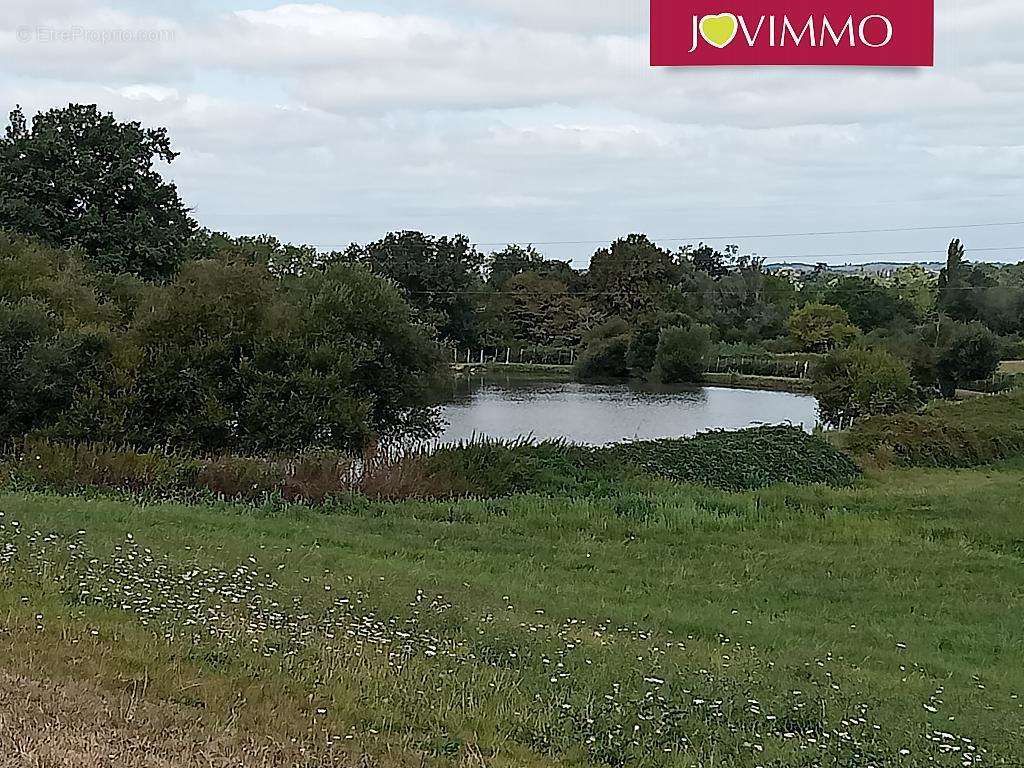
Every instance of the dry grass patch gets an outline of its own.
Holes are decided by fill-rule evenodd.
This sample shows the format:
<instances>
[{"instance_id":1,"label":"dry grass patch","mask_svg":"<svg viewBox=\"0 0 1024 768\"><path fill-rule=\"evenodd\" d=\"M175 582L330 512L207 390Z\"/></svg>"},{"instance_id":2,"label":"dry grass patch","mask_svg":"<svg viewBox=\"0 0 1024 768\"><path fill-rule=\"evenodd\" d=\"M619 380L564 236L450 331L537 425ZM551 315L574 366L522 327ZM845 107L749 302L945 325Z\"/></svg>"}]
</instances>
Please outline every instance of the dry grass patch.
<instances>
[{"instance_id":1,"label":"dry grass patch","mask_svg":"<svg viewBox=\"0 0 1024 768\"><path fill-rule=\"evenodd\" d=\"M202 710L144 699L138 690L117 694L104 691L85 682L39 680L0 671L0 765L30 768L95 768L113 766L136 766L148 768L189 768L193 766L257 766L270 768L280 766L353 766L380 765L364 757L292 743L274 743L274 739L236 732L229 723L219 723L217 728L205 727Z\"/></svg>"}]
</instances>

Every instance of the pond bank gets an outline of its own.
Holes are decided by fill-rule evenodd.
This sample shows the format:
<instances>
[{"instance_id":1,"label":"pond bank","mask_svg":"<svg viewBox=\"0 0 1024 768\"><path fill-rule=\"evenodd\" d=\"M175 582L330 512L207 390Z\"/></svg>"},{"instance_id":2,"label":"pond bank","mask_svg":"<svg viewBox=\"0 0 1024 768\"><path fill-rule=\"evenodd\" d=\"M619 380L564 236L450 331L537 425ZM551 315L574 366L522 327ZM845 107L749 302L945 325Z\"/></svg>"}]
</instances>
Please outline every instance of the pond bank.
<instances>
[{"instance_id":1,"label":"pond bank","mask_svg":"<svg viewBox=\"0 0 1024 768\"><path fill-rule=\"evenodd\" d=\"M472 363L457 363L452 366L452 371L457 377L464 376L479 375L489 373L497 373L524 378L528 377L542 379L560 378L567 381L571 380L573 368L567 365L522 364L516 363L486 363L482 364Z\"/></svg>"},{"instance_id":2,"label":"pond bank","mask_svg":"<svg viewBox=\"0 0 1024 768\"><path fill-rule=\"evenodd\" d=\"M704 384L713 386L755 390L787 392L805 394L811 392L811 381L807 379L800 379L781 377L746 375L731 373L706 373Z\"/></svg>"},{"instance_id":3,"label":"pond bank","mask_svg":"<svg viewBox=\"0 0 1024 768\"><path fill-rule=\"evenodd\" d=\"M709 372L705 374L705 380L701 383L693 386L710 386L768 391L788 392L805 395L811 391L811 381L808 379ZM454 364L453 369L454 374L459 377L496 373L524 378L534 378L542 380L572 380L573 366L559 365L548 365L484 363L486 364Z\"/></svg>"}]
</instances>

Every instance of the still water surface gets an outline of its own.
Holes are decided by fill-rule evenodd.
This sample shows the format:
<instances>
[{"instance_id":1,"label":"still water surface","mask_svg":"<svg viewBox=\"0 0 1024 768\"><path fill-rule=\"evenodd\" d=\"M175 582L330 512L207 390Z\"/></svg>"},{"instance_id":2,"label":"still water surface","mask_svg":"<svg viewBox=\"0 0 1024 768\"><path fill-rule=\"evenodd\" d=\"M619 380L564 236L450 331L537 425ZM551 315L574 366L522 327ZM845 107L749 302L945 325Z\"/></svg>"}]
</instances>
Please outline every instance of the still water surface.
<instances>
[{"instance_id":1,"label":"still water surface","mask_svg":"<svg viewBox=\"0 0 1024 768\"><path fill-rule=\"evenodd\" d=\"M570 442L597 446L628 440L691 436L712 429L736 429L765 424L793 424L811 432L817 421L817 402L813 397L790 393L707 387L703 388L664 387L638 384L595 385L561 381L539 381L490 374L457 381L441 409L446 425L441 442L452 442L482 436L505 439L531 437L537 440L563 438Z\"/></svg>"}]
</instances>

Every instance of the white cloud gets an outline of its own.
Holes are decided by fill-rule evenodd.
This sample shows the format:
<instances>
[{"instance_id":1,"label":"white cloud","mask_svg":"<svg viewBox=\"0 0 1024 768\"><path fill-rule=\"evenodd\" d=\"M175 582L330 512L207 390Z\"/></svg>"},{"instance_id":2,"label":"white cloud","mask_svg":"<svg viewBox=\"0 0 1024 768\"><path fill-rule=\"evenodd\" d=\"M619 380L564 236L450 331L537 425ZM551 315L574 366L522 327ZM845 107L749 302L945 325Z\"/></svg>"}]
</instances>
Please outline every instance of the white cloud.
<instances>
[{"instance_id":1,"label":"white cloud","mask_svg":"<svg viewBox=\"0 0 1024 768\"><path fill-rule=\"evenodd\" d=\"M9 65L0 77L0 97L35 109L72 101L94 101L127 118L168 126L182 155L172 169L184 192L215 225L276 231L286 237L332 243L402 226L467 230L480 239L600 239L620 228L661 232L731 230L781 229L817 229L824 216L838 229L995 216L1021 188L1020 122L1024 121L1024 11L1016 0L939 1L938 68L919 71L827 69L653 70L647 66L646 1L446 0L429 12L420 4L385 12L301 3L214 13L179 7L141 14L125 5L74 0L13 0L0 21L0 54ZM148 42L18 42L21 25L102 30L169 30L167 38Z\"/></svg>"},{"instance_id":2,"label":"white cloud","mask_svg":"<svg viewBox=\"0 0 1024 768\"><path fill-rule=\"evenodd\" d=\"M649 15L649 0L560 0L556 2L551 0L450 0L448 5L461 12L480 13L526 28L549 29L574 33L587 32L611 32L641 35L645 33Z\"/></svg>"}]
</instances>

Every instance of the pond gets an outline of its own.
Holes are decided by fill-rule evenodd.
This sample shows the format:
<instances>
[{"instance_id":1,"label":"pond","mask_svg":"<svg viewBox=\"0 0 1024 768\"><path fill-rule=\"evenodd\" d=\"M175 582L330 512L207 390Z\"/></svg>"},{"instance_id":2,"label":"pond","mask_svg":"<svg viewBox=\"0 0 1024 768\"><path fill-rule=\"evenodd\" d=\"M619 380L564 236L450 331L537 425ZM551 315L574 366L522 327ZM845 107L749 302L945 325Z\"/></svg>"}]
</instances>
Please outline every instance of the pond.
<instances>
[{"instance_id":1,"label":"pond","mask_svg":"<svg viewBox=\"0 0 1024 768\"><path fill-rule=\"evenodd\" d=\"M598 446L630 440L683 437L714 429L738 429L760 425L791 424L811 432L818 421L817 402L812 396L783 392L707 387L669 387L641 384L596 385L562 381L527 379L488 373L458 380L441 405L446 427L439 440L447 443L483 436L500 439L528 437L538 440L563 438L572 443Z\"/></svg>"}]
</instances>

